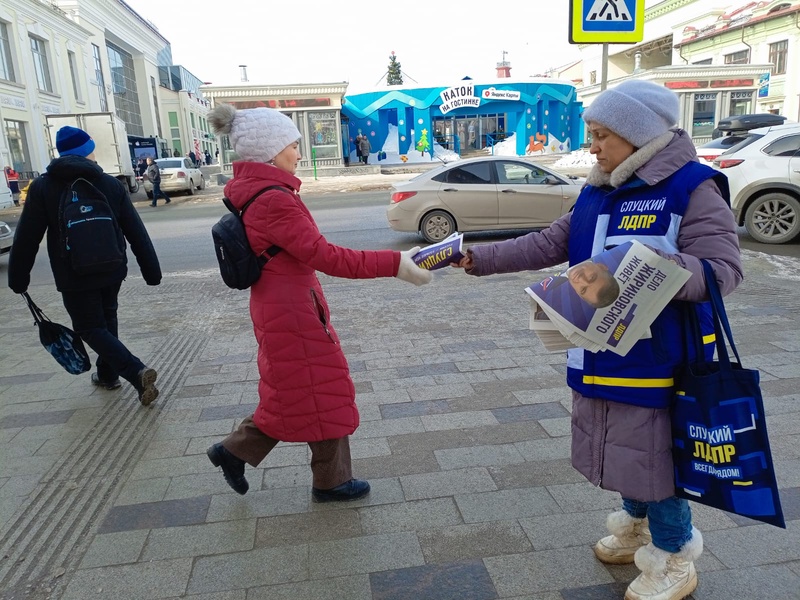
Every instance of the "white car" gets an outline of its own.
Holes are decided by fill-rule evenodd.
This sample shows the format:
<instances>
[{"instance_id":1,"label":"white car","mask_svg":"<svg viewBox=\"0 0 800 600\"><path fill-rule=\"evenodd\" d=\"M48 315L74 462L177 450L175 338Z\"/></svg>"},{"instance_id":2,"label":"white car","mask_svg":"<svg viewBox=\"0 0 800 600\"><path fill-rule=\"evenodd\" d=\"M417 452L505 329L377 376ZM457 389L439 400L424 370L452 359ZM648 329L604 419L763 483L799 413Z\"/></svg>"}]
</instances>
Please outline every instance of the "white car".
<instances>
[{"instance_id":1,"label":"white car","mask_svg":"<svg viewBox=\"0 0 800 600\"><path fill-rule=\"evenodd\" d=\"M176 157L174 158L164 158L154 160L160 169L161 177L160 188L167 193L171 192L184 191L191 196L198 190L202 190L206 187L202 171L193 165L191 160L187 157ZM152 182L145 179L143 183L147 197L152 199Z\"/></svg>"},{"instance_id":2,"label":"white car","mask_svg":"<svg viewBox=\"0 0 800 600\"><path fill-rule=\"evenodd\" d=\"M749 132L746 138L714 160L713 166L728 177L731 195L731 204L737 224L744 225L751 236L761 243L778 244L789 242L800 236L800 124L793 123L778 126L754 129Z\"/></svg>"},{"instance_id":3,"label":"white car","mask_svg":"<svg viewBox=\"0 0 800 600\"><path fill-rule=\"evenodd\" d=\"M14 229L12 228L4 222L0 221L0 256L10 252L14 236Z\"/></svg>"}]
</instances>

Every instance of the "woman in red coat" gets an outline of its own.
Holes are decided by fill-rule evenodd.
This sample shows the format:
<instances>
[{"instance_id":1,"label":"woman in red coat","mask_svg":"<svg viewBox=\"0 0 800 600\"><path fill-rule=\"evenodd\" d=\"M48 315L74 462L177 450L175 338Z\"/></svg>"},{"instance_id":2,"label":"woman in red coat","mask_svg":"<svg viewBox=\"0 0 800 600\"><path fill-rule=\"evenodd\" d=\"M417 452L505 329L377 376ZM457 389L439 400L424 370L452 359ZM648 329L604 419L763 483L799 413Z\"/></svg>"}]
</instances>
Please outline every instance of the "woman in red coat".
<instances>
[{"instance_id":1,"label":"woman in red coat","mask_svg":"<svg viewBox=\"0 0 800 600\"><path fill-rule=\"evenodd\" d=\"M329 244L319 231L312 216L298 194L301 182L294 174L301 156L299 148L300 133L290 118L273 109L261 108L238 111L230 105L222 105L207 115L217 134L227 134L240 160L233 163L234 178L225 186L225 195L240 210L252 197L258 197L245 212L245 229L252 249L259 253L275 245L281 249L263 268L260 279L251 287L250 312L258 345L259 403L254 415L224 440L207 449L210 462L222 468L226 481L238 493L245 494L249 487L244 475L245 462L256 468L278 442L307 442L312 450L313 499L319 502L360 499L370 491L368 482L352 478L349 437L359 425L354 386L338 337L330 321L330 311L315 271L338 277L355 278L397 277L420 286L431 281L431 273L417 267L410 257L417 251L357 251Z\"/></svg>"}]
</instances>

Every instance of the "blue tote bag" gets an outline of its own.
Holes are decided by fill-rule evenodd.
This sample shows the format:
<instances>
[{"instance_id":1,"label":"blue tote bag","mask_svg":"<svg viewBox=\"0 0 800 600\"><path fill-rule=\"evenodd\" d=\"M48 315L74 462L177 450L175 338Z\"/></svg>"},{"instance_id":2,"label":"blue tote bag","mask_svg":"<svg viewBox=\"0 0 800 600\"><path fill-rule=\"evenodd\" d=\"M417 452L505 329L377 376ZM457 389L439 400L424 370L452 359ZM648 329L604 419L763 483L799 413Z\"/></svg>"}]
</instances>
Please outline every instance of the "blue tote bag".
<instances>
[{"instance_id":1,"label":"blue tote bag","mask_svg":"<svg viewBox=\"0 0 800 600\"><path fill-rule=\"evenodd\" d=\"M41 344L68 373L77 375L87 371L91 368L90 358L81 339L74 331L63 325L50 321L43 312L34 302L26 291L23 295L35 320L35 324L39 329L39 336Z\"/></svg>"},{"instance_id":2,"label":"blue tote bag","mask_svg":"<svg viewBox=\"0 0 800 600\"><path fill-rule=\"evenodd\" d=\"M697 362L684 364L678 371L675 378L676 393L672 409L672 426L676 495L680 497L780 527L785 527L767 433L758 370L743 368L735 345L717 281L709 262L702 261L714 316L717 360L709 362L704 361L697 319L686 319L690 324L686 339L694 339L697 344ZM732 362L728 353L725 335L736 360Z\"/></svg>"}]
</instances>

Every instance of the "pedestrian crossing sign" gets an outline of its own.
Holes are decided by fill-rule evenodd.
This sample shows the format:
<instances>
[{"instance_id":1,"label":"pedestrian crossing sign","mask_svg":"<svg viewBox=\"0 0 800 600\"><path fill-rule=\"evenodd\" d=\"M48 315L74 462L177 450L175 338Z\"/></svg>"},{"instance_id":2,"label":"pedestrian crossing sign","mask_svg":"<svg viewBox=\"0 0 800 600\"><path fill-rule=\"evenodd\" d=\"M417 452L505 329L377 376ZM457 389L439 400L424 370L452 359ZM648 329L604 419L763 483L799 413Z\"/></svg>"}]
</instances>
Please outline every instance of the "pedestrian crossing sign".
<instances>
[{"instance_id":1,"label":"pedestrian crossing sign","mask_svg":"<svg viewBox=\"0 0 800 600\"><path fill-rule=\"evenodd\" d=\"M569 42L573 44L612 43L636 43L642 41L644 34L644 8L645 0L570 0L570 19Z\"/></svg>"}]
</instances>

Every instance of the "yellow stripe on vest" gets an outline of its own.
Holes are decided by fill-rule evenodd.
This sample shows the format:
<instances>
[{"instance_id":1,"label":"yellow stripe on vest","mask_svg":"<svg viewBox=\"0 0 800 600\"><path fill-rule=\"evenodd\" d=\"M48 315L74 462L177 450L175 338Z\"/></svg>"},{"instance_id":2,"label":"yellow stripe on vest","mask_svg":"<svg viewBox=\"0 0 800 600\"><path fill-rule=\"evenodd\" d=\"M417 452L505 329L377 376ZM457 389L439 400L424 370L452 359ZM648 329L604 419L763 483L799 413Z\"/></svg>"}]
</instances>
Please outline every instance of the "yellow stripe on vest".
<instances>
[{"instance_id":1,"label":"yellow stripe on vest","mask_svg":"<svg viewBox=\"0 0 800 600\"><path fill-rule=\"evenodd\" d=\"M652 379L626 378L603 377L597 376L583 376L583 383L591 385L599 385L620 387L651 388L661 388L672 387L674 384L674 378Z\"/></svg>"},{"instance_id":2,"label":"yellow stripe on vest","mask_svg":"<svg viewBox=\"0 0 800 600\"><path fill-rule=\"evenodd\" d=\"M715 332L711 334L703 336L702 340L704 345L711 344L709 343L714 343L716 340Z\"/></svg>"}]
</instances>

